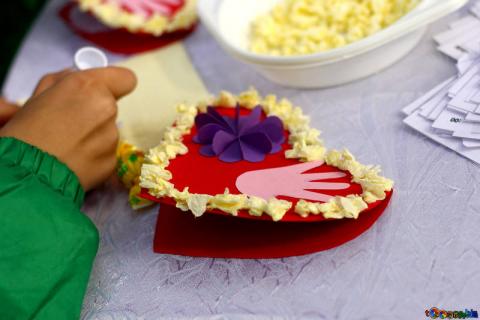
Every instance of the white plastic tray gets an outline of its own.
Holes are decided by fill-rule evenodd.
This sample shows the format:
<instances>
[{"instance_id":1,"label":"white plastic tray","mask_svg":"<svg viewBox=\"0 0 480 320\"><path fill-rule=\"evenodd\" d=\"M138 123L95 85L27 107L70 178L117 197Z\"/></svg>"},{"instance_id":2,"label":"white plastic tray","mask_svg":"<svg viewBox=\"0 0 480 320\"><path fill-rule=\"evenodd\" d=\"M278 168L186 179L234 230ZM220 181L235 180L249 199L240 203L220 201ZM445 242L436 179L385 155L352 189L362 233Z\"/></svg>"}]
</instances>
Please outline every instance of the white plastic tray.
<instances>
[{"instance_id":1,"label":"white plastic tray","mask_svg":"<svg viewBox=\"0 0 480 320\"><path fill-rule=\"evenodd\" d=\"M416 8L392 25L371 36L343 47L310 55L282 57L256 54L248 51L248 31L252 20L260 14L265 13L275 5L279 0L199 0L198 7L200 18L212 35L227 52L238 59L250 65L267 78L274 82L287 86L307 88L314 88L338 85L369 76L389 66L403 57L416 46L424 33L427 25L467 4L468 0L422 0Z\"/></svg>"}]
</instances>

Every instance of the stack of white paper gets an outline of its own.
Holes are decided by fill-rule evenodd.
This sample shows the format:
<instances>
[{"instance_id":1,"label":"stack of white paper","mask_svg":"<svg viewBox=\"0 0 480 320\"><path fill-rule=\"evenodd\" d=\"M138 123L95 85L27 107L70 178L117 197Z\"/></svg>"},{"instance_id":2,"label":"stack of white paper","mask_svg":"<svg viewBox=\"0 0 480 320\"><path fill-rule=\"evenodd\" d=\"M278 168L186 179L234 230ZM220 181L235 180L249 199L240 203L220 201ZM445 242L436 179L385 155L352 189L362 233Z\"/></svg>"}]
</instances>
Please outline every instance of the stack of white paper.
<instances>
[{"instance_id":1,"label":"stack of white paper","mask_svg":"<svg viewBox=\"0 0 480 320\"><path fill-rule=\"evenodd\" d=\"M471 9L473 14L451 24L449 30L434 37L439 44L439 50L457 60L458 75L445 81L434 88L426 94L403 109L403 113L408 116L403 122L441 144L480 164L480 18L480 0Z\"/></svg>"},{"instance_id":2,"label":"stack of white paper","mask_svg":"<svg viewBox=\"0 0 480 320\"><path fill-rule=\"evenodd\" d=\"M450 25L448 30L437 35L434 38L438 45L438 49L445 54L457 60L465 53L480 52L480 1L476 1L472 6L470 10L472 14L450 24Z\"/></svg>"},{"instance_id":3,"label":"stack of white paper","mask_svg":"<svg viewBox=\"0 0 480 320\"><path fill-rule=\"evenodd\" d=\"M472 6L471 11L477 18L480 18L480 1L478 1Z\"/></svg>"}]
</instances>

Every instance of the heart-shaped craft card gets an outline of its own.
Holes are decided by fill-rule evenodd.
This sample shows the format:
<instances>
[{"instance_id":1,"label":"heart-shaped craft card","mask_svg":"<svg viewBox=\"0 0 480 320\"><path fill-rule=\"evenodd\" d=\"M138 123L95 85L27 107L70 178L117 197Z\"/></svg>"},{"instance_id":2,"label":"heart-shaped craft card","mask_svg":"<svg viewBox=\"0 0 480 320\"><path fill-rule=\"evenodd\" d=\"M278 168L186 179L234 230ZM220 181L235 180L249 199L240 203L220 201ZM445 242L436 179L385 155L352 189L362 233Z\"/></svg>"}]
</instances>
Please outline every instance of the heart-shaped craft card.
<instances>
[{"instance_id":1,"label":"heart-shaped craft card","mask_svg":"<svg viewBox=\"0 0 480 320\"><path fill-rule=\"evenodd\" d=\"M128 54L139 53L163 47L188 36L195 28L197 18L195 0L78 0L75 2L68 2L59 10L59 15L70 28L81 37L105 49L115 53ZM99 30L92 30L92 23L90 15L102 23L104 27Z\"/></svg>"},{"instance_id":2,"label":"heart-shaped craft card","mask_svg":"<svg viewBox=\"0 0 480 320\"><path fill-rule=\"evenodd\" d=\"M81 10L89 12L96 17L103 23L112 28L123 28L133 33L146 33L156 36L181 30L189 29L197 22L196 4L196 0L77 0L79 6Z\"/></svg>"},{"instance_id":3,"label":"heart-shaped craft card","mask_svg":"<svg viewBox=\"0 0 480 320\"><path fill-rule=\"evenodd\" d=\"M298 107L293 107L288 100L277 100L274 96L260 97L256 91L251 90L235 96L224 91L219 97L195 106L177 106L178 116L175 124L166 130L162 142L146 154L140 178L143 198L173 206L199 217L205 214L229 215L239 218L254 220L271 220L279 222L318 222L326 220L355 219L387 204L394 182L379 175L379 168L362 165L347 151L326 150L318 136L320 132L309 127L309 120Z\"/></svg>"}]
</instances>

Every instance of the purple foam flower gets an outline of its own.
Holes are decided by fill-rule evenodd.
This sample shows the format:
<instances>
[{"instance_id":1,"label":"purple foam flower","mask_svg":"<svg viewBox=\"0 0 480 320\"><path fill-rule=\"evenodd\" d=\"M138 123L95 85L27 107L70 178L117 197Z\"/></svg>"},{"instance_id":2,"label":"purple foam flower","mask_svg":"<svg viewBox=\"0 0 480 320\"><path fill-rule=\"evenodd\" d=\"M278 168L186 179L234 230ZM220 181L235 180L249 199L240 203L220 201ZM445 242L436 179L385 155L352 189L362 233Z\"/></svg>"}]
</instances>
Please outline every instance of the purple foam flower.
<instances>
[{"instance_id":1,"label":"purple foam flower","mask_svg":"<svg viewBox=\"0 0 480 320\"><path fill-rule=\"evenodd\" d=\"M202 144L200 151L201 154L209 157L218 156L220 160L228 163L244 160L251 162L262 162L267 154L275 153L281 150L281 145L285 139L283 132L283 125L280 119L275 116L271 116L261 121L261 116L262 110L260 106L255 107L248 116L240 116L240 108L237 104L235 117L222 116L212 107L207 107L207 113L198 114L195 121L197 132L193 139L194 143Z\"/></svg>"}]
</instances>

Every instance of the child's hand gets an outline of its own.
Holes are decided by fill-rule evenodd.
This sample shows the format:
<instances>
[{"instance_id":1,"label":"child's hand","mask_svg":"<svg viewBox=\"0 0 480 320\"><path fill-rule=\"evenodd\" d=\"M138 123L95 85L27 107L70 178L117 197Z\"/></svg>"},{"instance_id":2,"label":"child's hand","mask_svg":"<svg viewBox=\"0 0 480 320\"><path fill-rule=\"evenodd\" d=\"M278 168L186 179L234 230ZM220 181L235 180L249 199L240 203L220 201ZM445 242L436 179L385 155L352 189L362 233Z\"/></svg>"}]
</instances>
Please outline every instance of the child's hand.
<instances>
[{"instance_id":1,"label":"child's hand","mask_svg":"<svg viewBox=\"0 0 480 320\"><path fill-rule=\"evenodd\" d=\"M32 94L31 98L33 98L39 95L54 85L58 82L63 79L68 75L74 72L74 69L68 68L69 69L60 70L62 71L47 74L42 77L37 84L37 85Z\"/></svg>"},{"instance_id":2,"label":"child's hand","mask_svg":"<svg viewBox=\"0 0 480 320\"><path fill-rule=\"evenodd\" d=\"M15 114L20 108L18 106L7 101L3 98L0 98L0 128L8 122Z\"/></svg>"},{"instance_id":3,"label":"child's hand","mask_svg":"<svg viewBox=\"0 0 480 320\"><path fill-rule=\"evenodd\" d=\"M47 89L51 87L69 74L73 72L73 69L66 69L59 72L48 74L41 78L33 92L31 99L37 96ZM6 124L20 109L18 105L8 102L4 98L0 97L0 128Z\"/></svg>"},{"instance_id":4,"label":"child's hand","mask_svg":"<svg viewBox=\"0 0 480 320\"><path fill-rule=\"evenodd\" d=\"M116 163L115 152L118 141L118 132L116 124L117 105L115 101L133 90L136 84L135 75L127 69L115 67L107 68L95 69L79 72L71 72L55 83L30 99L27 103L0 131L0 136L8 136L17 138L35 146L57 157L76 173L85 190L91 189L107 179L113 172Z\"/></svg>"}]
</instances>

